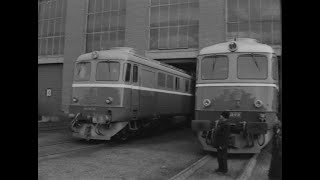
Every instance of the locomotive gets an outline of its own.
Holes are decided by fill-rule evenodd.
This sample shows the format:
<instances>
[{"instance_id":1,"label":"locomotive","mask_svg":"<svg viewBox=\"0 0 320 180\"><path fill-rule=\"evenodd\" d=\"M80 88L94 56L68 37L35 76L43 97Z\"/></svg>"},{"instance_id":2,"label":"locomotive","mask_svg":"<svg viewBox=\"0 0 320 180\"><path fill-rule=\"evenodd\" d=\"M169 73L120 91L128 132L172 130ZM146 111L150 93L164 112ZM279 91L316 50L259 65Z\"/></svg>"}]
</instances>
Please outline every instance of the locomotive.
<instances>
[{"instance_id":1,"label":"locomotive","mask_svg":"<svg viewBox=\"0 0 320 180\"><path fill-rule=\"evenodd\" d=\"M271 139L273 134L272 128L279 120L279 90L278 59L272 47L258 42L254 39L248 38L238 38L206 47L200 50L197 62L197 76L196 81L195 120L192 120L192 128L196 134L200 143L205 151L216 151L213 145L216 123L220 115L224 111L228 111L230 115L229 121L230 121L231 134L228 141L230 153L258 153Z\"/></svg>"},{"instance_id":2,"label":"locomotive","mask_svg":"<svg viewBox=\"0 0 320 180\"><path fill-rule=\"evenodd\" d=\"M131 136L137 134L146 128L158 123L164 118L168 118L178 116L190 116L193 111L192 77L184 71L167 64L139 55L135 49L128 47L115 47L108 50L96 51L80 55L75 63L74 74L74 78L72 86L72 100L69 110L70 112L69 117L73 119L71 124L71 128L74 137L85 139L109 140L114 137L121 140L126 140Z\"/></svg>"}]
</instances>

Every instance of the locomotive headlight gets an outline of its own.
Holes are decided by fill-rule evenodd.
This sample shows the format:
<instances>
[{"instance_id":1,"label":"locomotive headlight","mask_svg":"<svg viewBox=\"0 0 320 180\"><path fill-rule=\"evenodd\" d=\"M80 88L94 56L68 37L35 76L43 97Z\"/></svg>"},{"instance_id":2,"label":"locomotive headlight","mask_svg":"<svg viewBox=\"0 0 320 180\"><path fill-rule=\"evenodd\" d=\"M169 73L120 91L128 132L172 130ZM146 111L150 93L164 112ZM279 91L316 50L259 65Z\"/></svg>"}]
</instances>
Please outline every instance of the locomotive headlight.
<instances>
[{"instance_id":1,"label":"locomotive headlight","mask_svg":"<svg viewBox=\"0 0 320 180\"><path fill-rule=\"evenodd\" d=\"M111 104L113 100L113 98L109 97L106 99L106 103L109 104Z\"/></svg>"},{"instance_id":2,"label":"locomotive headlight","mask_svg":"<svg viewBox=\"0 0 320 180\"><path fill-rule=\"evenodd\" d=\"M208 99L204 99L203 101L203 105L206 107L210 106L211 105L211 101Z\"/></svg>"},{"instance_id":3,"label":"locomotive headlight","mask_svg":"<svg viewBox=\"0 0 320 180\"><path fill-rule=\"evenodd\" d=\"M263 106L263 102L260 100L256 100L254 103L255 107L258 108L262 107Z\"/></svg>"},{"instance_id":4,"label":"locomotive headlight","mask_svg":"<svg viewBox=\"0 0 320 180\"><path fill-rule=\"evenodd\" d=\"M79 102L78 101L78 99L74 97L73 97L72 101L75 103Z\"/></svg>"}]
</instances>

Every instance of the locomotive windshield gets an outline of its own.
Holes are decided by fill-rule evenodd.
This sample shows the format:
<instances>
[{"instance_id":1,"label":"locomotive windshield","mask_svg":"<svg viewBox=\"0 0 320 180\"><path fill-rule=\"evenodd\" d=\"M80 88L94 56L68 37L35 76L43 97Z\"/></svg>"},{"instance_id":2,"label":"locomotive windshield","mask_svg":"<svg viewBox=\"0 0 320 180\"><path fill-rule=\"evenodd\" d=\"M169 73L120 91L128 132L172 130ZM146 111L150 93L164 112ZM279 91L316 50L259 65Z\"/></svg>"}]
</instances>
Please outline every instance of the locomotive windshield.
<instances>
[{"instance_id":1,"label":"locomotive windshield","mask_svg":"<svg viewBox=\"0 0 320 180\"><path fill-rule=\"evenodd\" d=\"M238 56L237 65L238 78L241 79L266 79L267 77L267 66L268 64L267 57L263 55L251 54L246 54L244 55L240 55Z\"/></svg>"},{"instance_id":2,"label":"locomotive windshield","mask_svg":"<svg viewBox=\"0 0 320 180\"><path fill-rule=\"evenodd\" d=\"M96 80L99 81L118 81L120 72L120 66L119 62L106 61L102 61L97 64L96 76Z\"/></svg>"},{"instance_id":3,"label":"locomotive windshield","mask_svg":"<svg viewBox=\"0 0 320 180\"><path fill-rule=\"evenodd\" d=\"M77 62L75 69L75 73L74 77L75 81L88 81L90 78L91 67L91 63L89 62L79 62L78 64Z\"/></svg>"},{"instance_id":4,"label":"locomotive windshield","mask_svg":"<svg viewBox=\"0 0 320 180\"><path fill-rule=\"evenodd\" d=\"M229 57L220 55L218 56L212 56L204 57L201 62L201 65L202 79L227 79L228 77L228 58Z\"/></svg>"}]
</instances>

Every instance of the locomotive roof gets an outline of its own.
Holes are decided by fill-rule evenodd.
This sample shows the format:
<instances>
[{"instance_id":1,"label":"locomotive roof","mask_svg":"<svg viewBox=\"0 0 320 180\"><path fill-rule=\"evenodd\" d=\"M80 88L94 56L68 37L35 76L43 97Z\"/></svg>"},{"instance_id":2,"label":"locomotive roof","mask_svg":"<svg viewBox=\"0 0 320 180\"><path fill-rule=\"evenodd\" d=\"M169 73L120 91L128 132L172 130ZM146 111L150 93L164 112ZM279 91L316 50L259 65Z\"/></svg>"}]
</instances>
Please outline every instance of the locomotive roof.
<instances>
[{"instance_id":1,"label":"locomotive roof","mask_svg":"<svg viewBox=\"0 0 320 180\"><path fill-rule=\"evenodd\" d=\"M201 49L199 55L209 54L222 53L228 53L232 52L229 49L229 45L231 42L235 42L237 45L237 50L234 52L261 52L272 53L274 52L272 48L272 47L269 46L265 44L258 43L255 39L247 38L239 38L239 39L227 41L227 42L220 43L210 46Z\"/></svg>"},{"instance_id":2,"label":"locomotive roof","mask_svg":"<svg viewBox=\"0 0 320 180\"><path fill-rule=\"evenodd\" d=\"M129 60L139 63L165 70L175 74L178 74L187 78L191 78L191 76L184 71L175 67L149 58L138 55L134 49L129 47L115 47L109 50L95 51L98 55L98 59L121 59L126 61ZM83 54L78 57L76 61L90 60L94 59L92 57L93 52L89 53Z\"/></svg>"}]
</instances>

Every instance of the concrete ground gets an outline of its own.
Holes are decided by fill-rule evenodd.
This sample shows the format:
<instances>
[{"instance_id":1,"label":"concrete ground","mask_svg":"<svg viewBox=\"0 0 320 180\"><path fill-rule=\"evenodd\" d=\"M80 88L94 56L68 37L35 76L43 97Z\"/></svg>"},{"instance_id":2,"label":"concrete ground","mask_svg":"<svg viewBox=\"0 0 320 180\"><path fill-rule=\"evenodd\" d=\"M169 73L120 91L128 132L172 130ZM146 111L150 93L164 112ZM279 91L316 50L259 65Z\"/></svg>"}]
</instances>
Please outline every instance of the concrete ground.
<instances>
[{"instance_id":1,"label":"concrete ground","mask_svg":"<svg viewBox=\"0 0 320 180\"><path fill-rule=\"evenodd\" d=\"M178 173L198 160L206 154L202 149L196 138L189 128L175 128L165 132L155 133L149 136L137 138L127 142L121 143L108 143L104 146L97 148L82 151L66 155L51 159L47 159L42 161L38 161L38 179L95 179L130 179L155 180L168 179ZM47 137L47 142L55 140L68 137L66 133L62 134L54 133L51 140L48 134L44 135L40 133L39 138L43 143Z\"/></svg>"}]
</instances>

